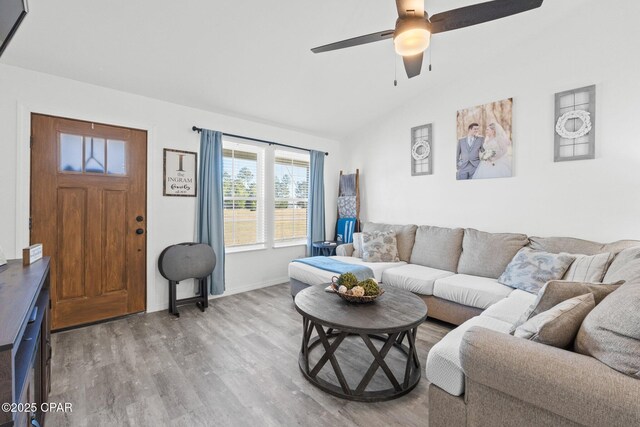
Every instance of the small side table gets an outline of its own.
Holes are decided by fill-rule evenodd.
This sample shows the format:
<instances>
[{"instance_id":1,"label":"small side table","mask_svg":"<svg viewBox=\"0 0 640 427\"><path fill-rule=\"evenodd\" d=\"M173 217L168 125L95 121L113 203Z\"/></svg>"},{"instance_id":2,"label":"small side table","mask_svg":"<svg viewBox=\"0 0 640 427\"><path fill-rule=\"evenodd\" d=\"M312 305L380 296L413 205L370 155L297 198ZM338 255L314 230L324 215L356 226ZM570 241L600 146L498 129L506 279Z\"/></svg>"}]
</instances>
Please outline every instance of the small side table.
<instances>
[{"instance_id":1,"label":"small side table","mask_svg":"<svg viewBox=\"0 0 640 427\"><path fill-rule=\"evenodd\" d=\"M337 247L337 242L317 241L318 242L313 242L312 247L312 256L330 256L335 255L335 251Z\"/></svg>"}]
</instances>

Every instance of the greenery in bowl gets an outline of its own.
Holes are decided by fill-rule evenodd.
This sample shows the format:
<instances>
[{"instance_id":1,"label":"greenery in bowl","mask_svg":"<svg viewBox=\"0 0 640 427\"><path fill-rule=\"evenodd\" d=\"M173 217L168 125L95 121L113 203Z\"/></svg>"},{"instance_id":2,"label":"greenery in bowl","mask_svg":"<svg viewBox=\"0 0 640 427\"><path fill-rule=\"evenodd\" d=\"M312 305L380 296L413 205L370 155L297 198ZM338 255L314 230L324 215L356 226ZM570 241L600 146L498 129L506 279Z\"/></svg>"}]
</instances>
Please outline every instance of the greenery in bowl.
<instances>
[{"instance_id":1,"label":"greenery in bowl","mask_svg":"<svg viewBox=\"0 0 640 427\"><path fill-rule=\"evenodd\" d=\"M376 296L380 293L380 289L377 282L373 279L368 279L358 283L358 286L362 287L364 290L364 295L367 296Z\"/></svg>"},{"instance_id":2,"label":"greenery in bowl","mask_svg":"<svg viewBox=\"0 0 640 427\"><path fill-rule=\"evenodd\" d=\"M340 275L337 281L337 285L340 286L344 286L348 289L352 289L354 287L358 285L358 280L354 274L352 273L345 273L341 275Z\"/></svg>"}]
</instances>

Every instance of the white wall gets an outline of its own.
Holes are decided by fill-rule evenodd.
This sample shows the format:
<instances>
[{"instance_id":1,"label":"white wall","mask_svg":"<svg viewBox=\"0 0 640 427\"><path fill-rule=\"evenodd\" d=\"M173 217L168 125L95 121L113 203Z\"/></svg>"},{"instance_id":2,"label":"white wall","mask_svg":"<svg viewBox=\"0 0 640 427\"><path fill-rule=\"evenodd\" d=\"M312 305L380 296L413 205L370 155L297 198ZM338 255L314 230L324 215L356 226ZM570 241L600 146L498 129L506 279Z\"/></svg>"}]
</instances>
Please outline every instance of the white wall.
<instances>
[{"instance_id":1,"label":"white wall","mask_svg":"<svg viewBox=\"0 0 640 427\"><path fill-rule=\"evenodd\" d=\"M445 45L436 46L433 72L419 77L437 82L400 109L386 114L347 138L345 158L351 159L350 167L362 169L362 218L372 221L470 227L495 232L522 232L532 235L562 235L604 241L626 238L640 239L640 140L639 115L640 111L639 56L637 52L640 29L637 23L640 7L636 1L615 8L608 2L591 1L585 8L576 7L575 19L559 19L556 25L540 28L538 36L507 50L492 50L490 37L473 38L473 31L468 29L469 48L462 52L445 52ZM509 97L514 97L514 178L468 181L455 181L456 134L456 110ZM596 160L557 163L553 162L554 126L554 92L597 84ZM410 128L427 123L434 123L434 175L415 177L410 175ZM468 67L447 68L449 55L465 56ZM509 37L495 32L494 37Z\"/></svg>"},{"instance_id":2,"label":"white wall","mask_svg":"<svg viewBox=\"0 0 640 427\"><path fill-rule=\"evenodd\" d=\"M286 129L199 110L14 67L0 65L0 239L0 243L8 257L21 257L21 248L28 246L29 186L29 143L30 113L34 112L143 129L148 130L148 259L147 308L150 312L168 307L167 283L158 273L156 266L158 254L168 245L193 239L196 198L162 197L162 148L172 148L199 151L199 136L190 129L193 125L331 152L325 163L325 177L328 237L332 237L335 220L335 202L339 170L340 148L337 142ZM228 254L226 264L227 294L234 293L287 281L287 265L290 260L304 255L304 246ZM179 287L179 297L184 297L193 292L193 285L185 283Z\"/></svg>"}]
</instances>

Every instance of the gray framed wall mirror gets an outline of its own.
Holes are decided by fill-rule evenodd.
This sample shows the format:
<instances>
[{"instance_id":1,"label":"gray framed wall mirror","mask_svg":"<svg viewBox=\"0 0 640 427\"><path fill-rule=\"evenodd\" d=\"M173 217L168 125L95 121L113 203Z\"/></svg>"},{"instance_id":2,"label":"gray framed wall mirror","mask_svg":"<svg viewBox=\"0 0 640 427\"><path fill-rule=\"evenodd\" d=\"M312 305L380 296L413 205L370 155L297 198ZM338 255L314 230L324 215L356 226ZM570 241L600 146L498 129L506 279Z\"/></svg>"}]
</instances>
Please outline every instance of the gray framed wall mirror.
<instances>
[{"instance_id":1,"label":"gray framed wall mirror","mask_svg":"<svg viewBox=\"0 0 640 427\"><path fill-rule=\"evenodd\" d=\"M595 159L596 96L596 85L566 91L555 94L554 157L555 162L578 160Z\"/></svg>"},{"instance_id":2,"label":"gray framed wall mirror","mask_svg":"<svg viewBox=\"0 0 640 427\"><path fill-rule=\"evenodd\" d=\"M432 124L425 124L427 125L418 126L411 129L411 141L410 145L411 161L411 175L414 176L429 175L433 174L433 141Z\"/></svg>"}]
</instances>

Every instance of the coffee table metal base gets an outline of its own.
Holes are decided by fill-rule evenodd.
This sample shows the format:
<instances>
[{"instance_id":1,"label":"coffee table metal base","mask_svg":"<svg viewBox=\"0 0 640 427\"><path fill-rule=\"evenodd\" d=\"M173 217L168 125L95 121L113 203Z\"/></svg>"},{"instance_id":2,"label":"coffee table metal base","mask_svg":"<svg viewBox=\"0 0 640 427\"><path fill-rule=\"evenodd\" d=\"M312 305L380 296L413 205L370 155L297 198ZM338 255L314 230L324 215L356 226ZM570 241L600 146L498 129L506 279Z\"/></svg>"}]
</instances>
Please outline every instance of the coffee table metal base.
<instances>
[{"instance_id":1,"label":"coffee table metal base","mask_svg":"<svg viewBox=\"0 0 640 427\"><path fill-rule=\"evenodd\" d=\"M299 357L299 366L303 374L312 384L326 392L338 397L350 400L368 402L384 401L394 399L404 395L411 391L419 382L421 375L420 363L416 353L415 340L418 327L399 332L382 334L370 333L353 333L336 330L332 328L325 329L322 325L303 316L303 333L302 346ZM348 336L359 336L374 357L373 361L354 390L350 387L335 356L335 352ZM398 380L384 359L392 348L399 350L406 358L404 377ZM387 389L367 391L367 387L378 370L382 370L393 386ZM335 384L318 377L318 374L328 361L331 365L339 384ZM324 351L317 363L312 368L309 358L311 351L321 344ZM384 342L383 346L379 349L373 344L372 339ZM314 329L318 335L311 339Z\"/></svg>"}]
</instances>

